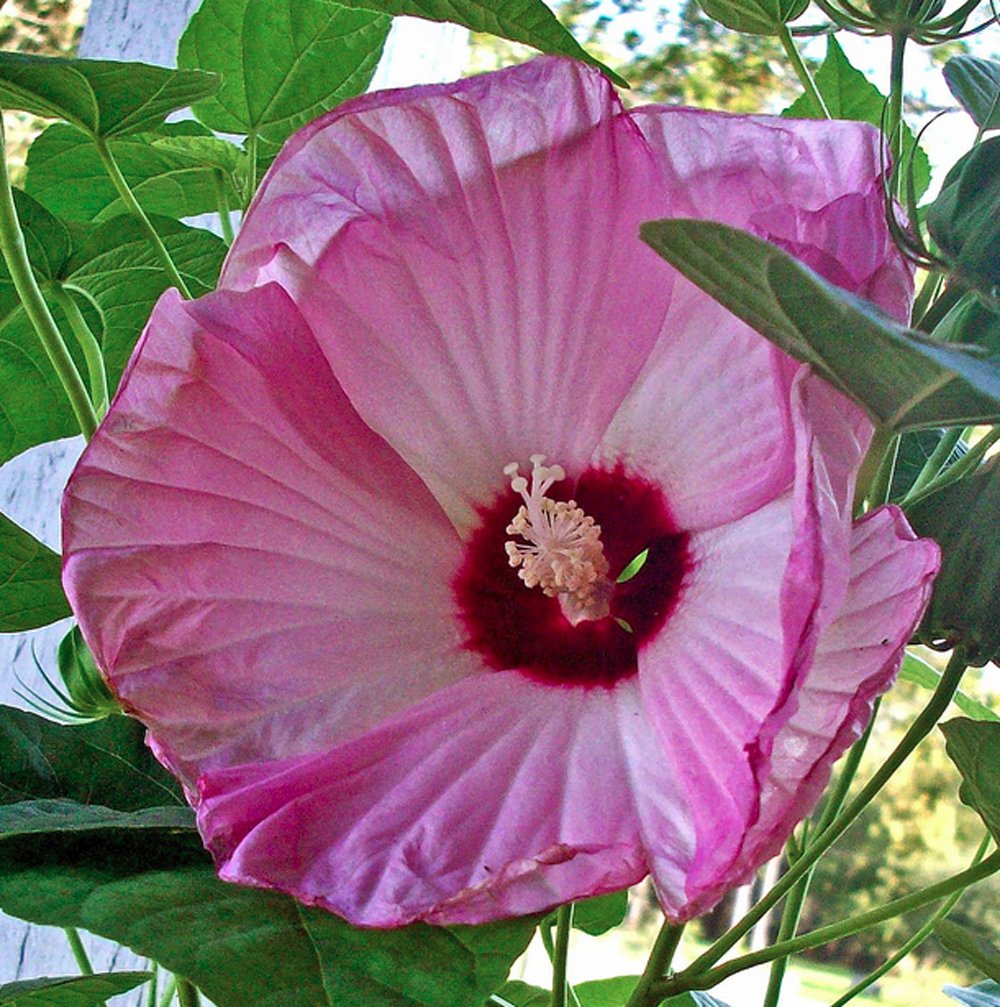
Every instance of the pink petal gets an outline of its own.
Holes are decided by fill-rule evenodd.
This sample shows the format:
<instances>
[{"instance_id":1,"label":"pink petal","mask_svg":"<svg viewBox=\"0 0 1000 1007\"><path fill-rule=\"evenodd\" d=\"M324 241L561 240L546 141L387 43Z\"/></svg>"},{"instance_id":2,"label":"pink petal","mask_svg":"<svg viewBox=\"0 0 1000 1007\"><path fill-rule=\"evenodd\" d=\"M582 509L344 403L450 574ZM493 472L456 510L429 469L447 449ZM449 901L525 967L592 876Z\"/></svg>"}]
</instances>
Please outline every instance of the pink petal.
<instances>
[{"instance_id":1,"label":"pink petal","mask_svg":"<svg viewBox=\"0 0 1000 1007\"><path fill-rule=\"evenodd\" d=\"M877 131L858 123L826 123L728 115L684 109L640 108L629 113L651 144L661 163L669 216L695 216L747 228L775 242L850 291L880 298L881 306L899 316L906 314L912 289L911 271L890 241L882 216L880 147ZM679 523L686 528L702 529L740 518L778 495L791 480L793 443L785 382L798 369L689 282L677 282L659 341L599 447L597 459L623 457L658 480L664 487ZM866 421L858 409L838 396L848 414L862 451L867 442ZM726 403L727 414L737 418L738 436L725 424L711 421L704 403ZM853 473L855 454L848 454L842 467ZM835 474L842 484L848 472Z\"/></svg>"},{"instance_id":2,"label":"pink petal","mask_svg":"<svg viewBox=\"0 0 1000 1007\"><path fill-rule=\"evenodd\" d=\"M739 854L730 869L701 891L693 891L686 915L696 915L712 905L726 889L745 880L759 864L777 854L796 823L812 808L829 780L832 764L860 734L870 717L872 699L889 688L899 668L905 646L929 599L931 582L939 566L939 550L932 541L916 539L901 512L893 506L873 512L855 526L852 538L851 575L846 602L835 620L821 636L814 661L797 696L797 709L776 737L767 770L760 781L760 814L747 832Z\"/></svg>"},{"instance_id":3,"label":"pink petal","mask_svg":"<svg viewBox=\"0 0 1000 1007\"><path fill-rule=\"evenodd\" d=\"M541 451L571 471L585 468L594 447L632 384L659 332L669 296L672 271L636 238L640 221L663 213L651 152L602 76L567 60L540 59L498 74L350 102L296 139L275 165L232 252L224 283L244 286L263 276L275 278L294 293L338 379L363 419L413 465L460 529L471 526L476 506L500 490L503 465Z\"/></svg>"},{"instance_id":4,"label":"pink petal","mask_svg":"<svg viewBox=\"0 0 1000 1007\"><path fill-rule=\"evenodd\" d=\"M208 773L200 781L199 823L226 879L289 891L306 903L323 905L361 925L392 926L423 918L436 923L470 923L543 910L563 901L621 888L648 873L643 847L646 840L677 852L690 845L690 817L670 764L643 718L634 679L612 690L551 690L509 673L491 673L453 685L354 741L313 758L235 767ZM658 800L645 802L641 817L632 802L640 786L654 789Z\"/></svg>"},{"instance_id":5,"label":"pink petal","mask_svg":"<svg viewBox=\"0 0 1000 1007\"><path fill-rule=\"evenodd\" d=\"M452 605L447 583L459 558L459 543L444 515L416 476L353 412L287 294L273 285L244 294L218 294L187 303L168 293L155 311L114 405L70 481L65 500L65 584L88 641L121 698L147 721L163 755L179 773L236 760L286 757L343 739L468 671L470 662L457 652L457 631L440 615Z\"/></svg>"}]
</instances>

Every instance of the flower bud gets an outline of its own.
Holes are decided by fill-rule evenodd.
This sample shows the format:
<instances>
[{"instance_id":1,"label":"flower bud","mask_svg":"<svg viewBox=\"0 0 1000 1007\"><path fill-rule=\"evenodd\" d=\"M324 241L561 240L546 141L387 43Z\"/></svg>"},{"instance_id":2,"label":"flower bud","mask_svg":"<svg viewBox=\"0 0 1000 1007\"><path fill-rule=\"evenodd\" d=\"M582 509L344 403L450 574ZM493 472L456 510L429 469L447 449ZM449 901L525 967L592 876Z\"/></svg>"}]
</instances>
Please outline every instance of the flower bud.
<instances>
[{"instance_id":1,"label":"flower bud","mask_svg":"<svg viewBox=\"0 0 1000 1007\"><path fill-rule=\"evenodd\" d=\"M60 643L57 657L59 670L74 714L93 719L99 719L122 711L120 706L110 692L78 627L74 626Z\"/></svg>"}]
</instances>

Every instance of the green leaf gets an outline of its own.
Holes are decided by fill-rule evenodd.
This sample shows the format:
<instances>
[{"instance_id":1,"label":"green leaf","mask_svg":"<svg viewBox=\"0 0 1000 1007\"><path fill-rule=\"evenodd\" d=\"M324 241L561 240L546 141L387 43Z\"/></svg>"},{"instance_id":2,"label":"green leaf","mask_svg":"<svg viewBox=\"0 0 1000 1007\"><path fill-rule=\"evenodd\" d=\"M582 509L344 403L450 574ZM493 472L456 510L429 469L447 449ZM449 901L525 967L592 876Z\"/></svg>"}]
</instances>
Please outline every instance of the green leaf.
<instances>
[{"instance_id":1,"label":"green leaf","mask_svg":"<svg viewBox=\"0 0 1000 1007\"><path fill-rule=\"evenodd\" d=\"M951 985L946 985L942 988L944 993L968 1007L1000 1007L1000 984L992 980L988 980L971 987L962 988Z\"/></svg>"},{"instance_id":2,"label":"green leaf","mask_svg":"<svg viewBox=\"0 0 1000 1007\"><path fill-rule=\"evenodd\" d=\"M968 55L958 55L949 60L943 68L944 77L951 92L976 123L982 131L1000 128L1000 63L989 59Z\"/></svg>"},{"instance_id":3,"label":"green leaf","mask_svg":"<svg viewBox=\"0 0 1000 1007\"><path fill-rule=\"evenodd\" d=\"M936 579L930 603L917 632L922 642L938 647L961 643L966 649L968 663L982 665L1000 655L1000 540L995 533L1000 505L1000 458L994 458L969 477L946 486L919 500L907 510L907 516L916 534L936 540L942 549L942 567Z\"/></svg>"},{"instance_id":4,"label":"green leaf","mask_svg":"<svg viewBox=\"0 0 1000 1007\"><path fill-rule=\"evenodd\" d=\"M574 904L573 927L593 936L602 934L622 923L626 915L628 904L628 890L623 890L583 900Z\"/></svg>"},{"instance_id":5,"label":"green leaf","mask_svg":"<svg viewBox=\"0 0 1000 1007\"><path fill-rule=\"evenodd\" d=\"M217 76L195 70L173 70L141 63L55 58L0 51L0 107L27 111L44 118L64 119L91 136L106 137L149 130L163 121L169 113L214 93L221 83Z\"/></svg>"},{"instance_id":6,"label":"green leaf","mask_svg":"<svg viewBox=\"0 0 1000 1007\"><path fill-rule=\"evenodd\" d=\"M957 954L995 982L1000 982L1000 949L987 939L948 919L941 919L934 926L936 936L947 949Z\"/></svg>"},{"instance_id":7,"label":"green leaf","mask_svg":"<svg viewBox=\"0 0 1000 1007\"><path fill-rule=\"evenodd\" d=\"M83 304L87 320L102 346L112 393L156 300L170 283L138 222L133 217L114 217L88 236L76 239L79 246L64 268L64 282L81 290L89 302ZM78 426L64 392L23 310L17 305L0 319L0 464L31 446L78 433ZM227 246L211 232L187 227L166 218L153 218L165 244L195 297L214 288ZM63 332L69 332L60 308L54 302L49 304ZM84 364L72 340L69 347L82 369Z\"/></svg>"},{"instance_id":8,"label":"green leaf","mask_svg":"<svg viewBox=\"0 0 1000 1007\"><path fill-rule=\"evenodd\" d=\"M1000 292L1000 159L1000 135L981 142L956 162L948 172L939 195L927 210L927 226L943 257L962 281L990 296Z\"/></svg>"},{"instance_id":9,"label":"green leaf","mask_svg":"<svg viewBox=\"0 0 1000 1007\"><path fill-rule=\"evenodd\" d=\"M220 178L231 206L239 202L232 178L244 156L235 145L207 136L189 136L171 124L159 132L111 140L108 145L129 186L147 213L179 218L218 210L216 176ZM51 211L67 220L101 222L128 211L117 193L92 142L71 127L59 123L49 127L28 149L26 191Z\"/></svg>"},{"instance_id":10,"label":"green leaf","mask_svg":"<svg viewBox=\"0 0 1000 1007\"><path fill-rule=\"evenodd\" d=\"M634 989L640 977L632 975L606 978L599 980L589 981L573 986L581 1007L623 1007Z\"/></svg>"},{"instance_id":11,"label":"green leaf","mask_svg":"<svg viewBox=\"0 0 1000 1007\"><path fill-rule=\"evenodd\" d=\"M166 830L171 833L195 830L194 814L189 807L176 805L144 808L138 811L124 812L95 805L57 799L51 800L23 801L11 804L0 804L0 841L14 837L35 836L64 837L66 833L101 833L100 842L107 842L106 834L120 830ZM161 843L163 838L156 838L154 842Z\"/></svg>"},{"instance_id":12,"label":"green leaf","mask_svg":"<svg viewBox=\"0 0 1000 1007\"><path fill-rule=\"evenodd\" d=\"M277 147L298 128L346 98L363 93L376 69L391 19L368 10L351 10L329 0L204 0L179 41L178 64L182 67L197 67L222 73L223 84L218 94L193 105L198 119L215 130L258 137L276 152Z\"/></svg>"},{"instance_id":13,"label":"green leaf","mask_svg":"<svg viewBox=\"0 0 1000 1007\"><path fill-rule=\"evenodd\" d=\"M881 126L886 98L862 73L851 65L833 34L828 36L826 58L813 78L833 119L860 121ZM920 146L915 147L915 139L911 130L903 124L903 149L904 165L912 155L915 192L918 199L926 190L930 180L930 164L926 154ZM803 94L788 108L781 112L783 116L799 118L823 118L821 111L816 108L808 94Z\"/></svg>"},{"instance_id":14,"label":"green leaf","mask_svg":"<svg viewBox=\"0 0 1000 1007\"><path fill-rule=\"evenodd\" d=\"M922 429L902 434L893 471L892 485L889 499L894 502L902 499L911 488L945 433L944 429ZM947 460L949 465L964 456L968 451L963 441L958 441L952 450Z\"/></svg>"},{"instance_id":15,"label":"green leaf","mask_svg":"<svg viewBox=\"0 0 1000 1007\"><path fill-rule=\"evenodd\" d=\"M784 24L797 18L804 12L808 5L808 0L699 0L699 4L708 16L735 31L756 35L777 35Z\"/></svg>"},{"instance_id":16,"label":"green leaf","mask_svg":"<svg viewBox=\"0 0 1000 1007\"><path fill-rule=\"evenodd\" d=\"M148 972L118 972L82 976L51 978L47 977L20 981L0 985L0 1007L96 1007L112 996L124 993L151 979L153 974Z\"/></svg>"},{"instance_id":17,"label":"green leaf","mask_svg":"<svg viewBox=\"0 0 1000 1007\"><path fill-rule=\"evenodd\" d=\"M940 683L941 673L914 654L906 653L901 667L899 679L910 682L930 691L934 691ZM1000 721L1000 715L989 707L958 689L952 701L959 710L971 719L977 720Z\"/></svg>"},{"instance_id":18,"label":"green leaf","mask_svg":"<svg viewBox=\"0 0 1000 1007\"><path fill-rule=\"evenodd\" d=\"M963 780L959 793L960 799L979 814L996 841L1000 842L1000 723L958 718L939 725L946 738L946 751L959 770Z\"/></svg>"},{"instance_id":19,"label":"green leaf","mask_svg":"<svg viewBox=\"0 0 1000 1007\"><path fill-rule=\"evenodd\" d=\"M699 220L673 219L642 224L642 239L687 277L734 314L797 359L812 365L815 371L861 405L875 421L895 431L990 422L1000 420L1000 361L990 359L980 350L947 346L903 327L865 301L835 287L777 247L747 233L721 224Z\"/></svg>"},{"instance_id":20,"label":"green leaf","mask_svg":"<svg viewBox=\"0 0 1000 1007\"><path fill-rule=\"evenodd\" d=\"M48 625L72 614L61 585L61 561L59 555L50 549L4 515L0 514L0 632L22 632Z\"/></svg>"},{"instance_id":21,"label":"green leaf","mask_svg":"<svg viewBox=\"0 0 1000 1007\"><path fill-rule=\"evenodd\" d=\"M522 953L534 929L535 920L512 920L485 926L448 928L417 925L386 931L353 928L329 912L304 906L280 894L239 887L218 880L209 865L179 863L167 838L156 852L142 848L136 857L131 834L120 833L100 845L80 845L70 862L60 847L50 856L50 845L33 838L0 842L0 907L9 914L41 924L75 926L119 942L190 979L220 1007L479 1007L503 980L512 962Z\"/></svg>"},{"instance_id":22,"label":"green leaf","mask_svg":"<svg viewBox=\"0 0 1000 1007\"><path fill-rule=\"evenodd\" d=\"M340 0L341 5L360 10L378 11L395 16L414 16L437 22L452 22L466 27L475 32L483 32L525 44L543 52L572 57L598 67L617 85L627 87L628 83L585 51L542 0Z\"/></svg>"},{"instance_id":23,"label":"green leaf","mask_svg":"<svg viewBox=\"0 0 1000 1007\"><path fill-rule=\"evenodd\" d=\"M29 801L64 800L126 812L171 805L186 806L178 783L154 758L145 743L145 728L132 718L117 716L84 725L62 726L30 713L0 705L0 806Z\"/></svg>"},{"instance_id":24,"label":"green leaf","mask_svg":"<svg viewBox=\"0 0 1000 1007\"><path fill-rule=\"evenodd\" d=\"M552 995L550 991L526 983L519 980L509 980L497 989L489 998L486 1003L486 1007L550 1007Z\"/></svg>"},{"instance_id":25,"label":"green leaf","mask_svg":"<svg viewBox=\"0 0 1000 1007\"><path fill-rule=\"evenodd\" d=\"M60 278L73 249L72 239L66 225L29 194L14 188L13 195L19 221L24 237L29 260L39 280L50 280ZM4 286L11 284L5 262L0 261L0 272Z\"/></svg>"}]
</instances>

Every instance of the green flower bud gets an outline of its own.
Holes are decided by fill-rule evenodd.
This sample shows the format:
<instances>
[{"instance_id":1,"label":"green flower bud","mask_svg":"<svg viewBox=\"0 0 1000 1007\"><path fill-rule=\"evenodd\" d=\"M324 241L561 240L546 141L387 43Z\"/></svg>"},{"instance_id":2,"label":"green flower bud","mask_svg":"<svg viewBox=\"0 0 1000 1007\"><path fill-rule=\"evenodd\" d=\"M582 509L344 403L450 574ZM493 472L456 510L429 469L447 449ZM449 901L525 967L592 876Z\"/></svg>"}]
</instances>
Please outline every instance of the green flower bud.
<instances>
[{"instance_id":1,"label":"green flower bud","mask_svg":"<svg viewBox=\"0 0 1000 1007\"><path fill-rule=\"evenodd\" d=\"M99 719L122 711L116 699L112 696L78 627L74 627L61 641L58 651L58 666L73 712L81 717Z\"/></svg>"},{"instance_id":2,"label":"green flower bud","mask_svg":"<svg viewBox=\"0 0 1000 1007\"><path fill-rule=\"evenodd\" d=\"M927 226L944 259L961 281L991 297L1000 295L1000 135L980 143L959 160L949 172L938 197L927 211Z\"/></svg>"}]
</instances>

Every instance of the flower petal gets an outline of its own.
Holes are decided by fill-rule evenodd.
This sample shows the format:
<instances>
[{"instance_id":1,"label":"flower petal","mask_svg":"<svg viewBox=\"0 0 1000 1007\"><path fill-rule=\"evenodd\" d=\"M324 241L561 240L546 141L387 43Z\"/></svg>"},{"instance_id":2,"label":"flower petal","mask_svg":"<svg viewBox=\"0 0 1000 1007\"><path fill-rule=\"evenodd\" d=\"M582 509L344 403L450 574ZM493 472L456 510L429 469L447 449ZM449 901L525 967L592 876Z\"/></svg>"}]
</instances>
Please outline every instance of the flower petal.
<instances>
[{"instance_id":1,"label":"flower petal","mask_svg":"<svg viewBox=\"0 0 1000 1007\"><path fill-rule=\"evenodd\" d=\"M181 774L236 759L285 757L342 739L467 672L472 662L457 650L457 632L440 614L451 606L448 582L459 556L459 543L443 513L417 477L354 413L288 296L274 285L245 294L216 294L191 303L166 294L156 309L112 409L71 478L65 500L65 585L88 641L120 697L149 724L162 755Z\"/></svg>"},{"instance_id":2,"label":"flower petal","mask_svg":"<svg viewBox=\"0 0 1000 1007\"><path fill-rule=\"evenodd\" d=\"M932 541L916 539L898 508L886 507L872 513L854 526L851 555L851 576L845 605L833 623L822 633L811 669L797 694L796 710L774 740L770 760L760 783L760 814L746 834L739 856L711 887L691 892L690 916L705 911L731 886L743 882L762 862L777 854L796 823L813 807L829 779L832 765L858 736L870 718L872 700L890 686L902 661L903 649L929 598L931 582L939 566L939 550Z\"/></svg>"},{"instance_id":3,"label":"flower petal","mask_svg":"<svg viewBox=\"0 0 1000 1007\"><path fill-rule=\"evenodd\" d=\"M891 244L882 217L880 146L877 131L858 123L815 123L678 109L641 108L629 113L654 148L661 164L668 216L695 216L747 228L782 246L847 289L880 299L881 307L905 315L912 289L909 267ZM660 340L600 446L597 460L623 458L661 483L682 528L703 530L741 517L781 493L791 479L794 448L786 385L798 368L688 281L677 281ZM705 402L723 403L738 426L713 421L706 413Z\"/></svg>"},{"instance_id":4,"label":"flower petal","mask_svg":"<svg viewBox=\"0 0 1000 1007\"><path fill-rule=\"evenodd\" d=\"M653 156L602 75L569 60L541 59L494 75L349 102L296 139L275 165L232 252L224 283L243 286L267 275L293 291L338 379L362 417L417 470L461 531L472 527L476 505L497 494L504 464L542 451L570 471L580 471L644 362L663 321L673 273L637 237L639 222L662 213Z\"/></svg>"},{"instance_id":5,"label":"flower petal","mask_svg":"<svg viewBox=\"0 0 1000 1007\"><path fill-rule=\"evenodd\" d=\"M642 716L635 680L610 690L550 690L510 673L488 673L443 690L361 738L314 758L276 764L247 765L209 773L200 780L199 824L224 878L289 891L305 903L320 904L359 924L394 927L418 918L437 923L468 923L540 911L565 901L617 889L640 880L648 871L643 846L647 832L675 851L691 845L690 818L672 769ZM638 784L651 785L657 796L639 817L632 802Z\"/></svg>"}]
</instances>

